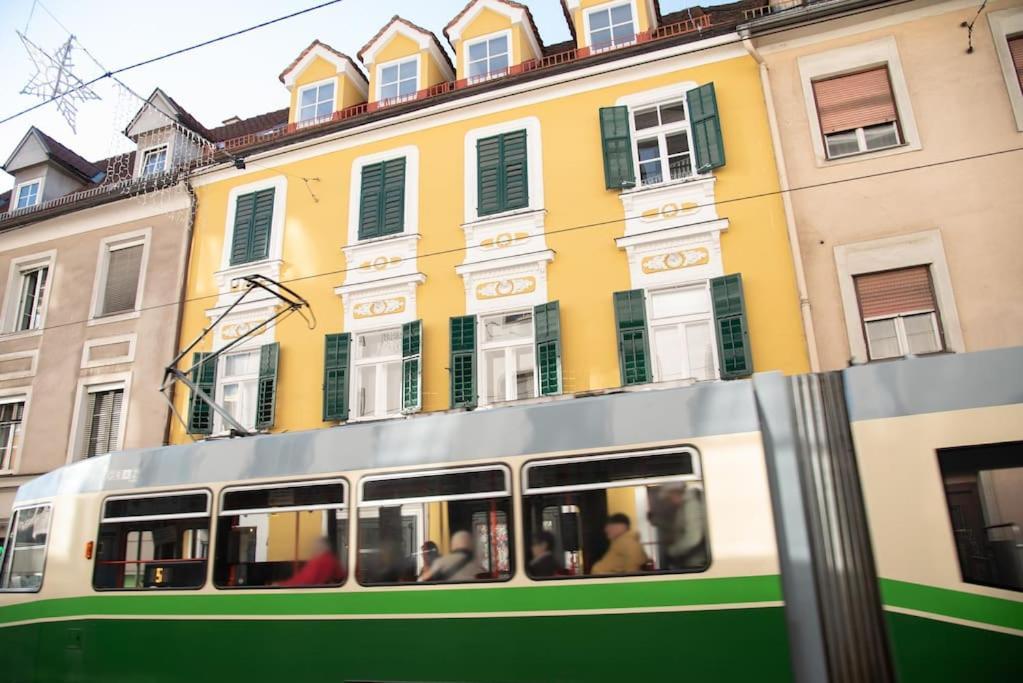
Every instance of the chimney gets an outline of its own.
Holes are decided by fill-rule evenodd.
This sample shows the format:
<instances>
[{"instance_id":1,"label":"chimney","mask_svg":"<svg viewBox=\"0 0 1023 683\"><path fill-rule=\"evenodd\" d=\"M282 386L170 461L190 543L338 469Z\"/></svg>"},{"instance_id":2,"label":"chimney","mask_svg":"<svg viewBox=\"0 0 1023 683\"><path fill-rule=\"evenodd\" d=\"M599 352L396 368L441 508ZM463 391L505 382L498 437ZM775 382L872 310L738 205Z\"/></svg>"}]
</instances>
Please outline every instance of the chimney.
<instances>
[{"instance_id":1,"label":"chimney","mask_svg":"<svg viewBox=\"0 0 1023 683\"><path fill-rule=\"evenodd\" d=\"M232 116L222 121L222 125L228 125L238 123L242 120L237 116Z\"/></svg>"}]
</instances>

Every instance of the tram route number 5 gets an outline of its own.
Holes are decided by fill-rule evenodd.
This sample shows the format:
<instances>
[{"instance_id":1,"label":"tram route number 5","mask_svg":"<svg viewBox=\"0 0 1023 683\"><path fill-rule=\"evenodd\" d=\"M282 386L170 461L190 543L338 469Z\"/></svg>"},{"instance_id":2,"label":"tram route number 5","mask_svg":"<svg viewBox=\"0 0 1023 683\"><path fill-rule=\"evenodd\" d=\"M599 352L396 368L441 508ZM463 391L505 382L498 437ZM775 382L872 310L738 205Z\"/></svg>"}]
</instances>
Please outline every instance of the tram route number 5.
<instances>
[{"instance_id":1,"label":"tram route number 5","mask_svg":"<svg viewBox=\"0 0 1023 683\"><path fill-rule=\"evenodd\" d=\"M162 567L156 567L154 571L153 583L159 585L164 583L165 579L165 569Z\"/></svg>"}]
</instances>

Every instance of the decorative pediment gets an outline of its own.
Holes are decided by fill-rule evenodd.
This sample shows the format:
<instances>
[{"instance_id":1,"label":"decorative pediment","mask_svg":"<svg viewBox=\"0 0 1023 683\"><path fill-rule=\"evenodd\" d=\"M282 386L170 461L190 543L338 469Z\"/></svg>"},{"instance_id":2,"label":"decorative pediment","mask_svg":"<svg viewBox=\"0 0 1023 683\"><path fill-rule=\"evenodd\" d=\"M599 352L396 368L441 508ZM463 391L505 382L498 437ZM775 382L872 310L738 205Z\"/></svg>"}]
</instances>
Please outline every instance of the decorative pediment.
<instances>
[{"instance_id":1,"label":"decorative pediment","mask_svg":"<svg viewBox=\"0 0 1023 683\"><path fill-rule=\"evenodd\" d=\"M303 50L279 76L279 80L291 91L296 84L302 85L306 80L320 80L326 72L346 78L362 93L363 97L367 96L368 86L368 80L361 70L350 57L334 49L318 40L314 40L308 47ZM302 77L311 69L317 72L307 79Z\"/></svg>"},{"instance_id":2,"label":"decorative pediment","mask_svg":"<svg viewBox=\"0 0 1023 683\"><path fill-rule=\"evenodd\" d=\"M534 22L527 6L511 0L471 0L463 9L444 29L444 34L458 53L460 43L465 39L474 38L511 28L521 31L523 42L528 48L528 54L516 55L515 62L521 62L543 56L542 44ZM459 63L463 63L463 56L459 53Z\"/></svg>"},{"instance_id":3,"label":"decorative pediment","mask_svg":"<svg viewBox=\"0 0 1023 683\"><path fill-rule=\"evenodd\" d=\"M357 53L359 58L366 66L371 66L379 61L382 54L386 54L387 60L409 57L426 52L447 80L453 80L454 76L453 69L449 59L433 33L396 15ZM395 41L403 43L393 55L387 48Z\"/></svg>"}]
</instances>

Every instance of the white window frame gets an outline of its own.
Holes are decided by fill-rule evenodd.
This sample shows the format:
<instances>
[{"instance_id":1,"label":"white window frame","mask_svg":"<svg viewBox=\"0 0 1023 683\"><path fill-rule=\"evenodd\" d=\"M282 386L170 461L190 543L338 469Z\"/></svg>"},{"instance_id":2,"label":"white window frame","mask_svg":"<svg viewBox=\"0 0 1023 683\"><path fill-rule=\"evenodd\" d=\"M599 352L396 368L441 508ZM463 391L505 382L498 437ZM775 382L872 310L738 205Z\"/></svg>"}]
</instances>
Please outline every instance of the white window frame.
<instances>
[{"instance_id":1,"label":"white window frame","mask_svg":"<svg viewBox=\"0 0 1023 683\"><path fill-rule=\"evenodd\" d=\"M717 345L717 338L709 280L698 280L673 284L666 286L646 289L645 302L651 361L651 376L653 382L670 381L712 381L720 379L720 366ZM682 348L678 351L682 354L683 364L690 376L669 380L663 379L655 346L654 329L658 327L676 327L681 333ZM653 302L655 295L682 289L701 289L706 297L707 309L706 313L684 314L658 318L654 317ZM713 364L710 377L700 380L692 377L688 354L689 349L686 345L685 328L693 323L706 323L709 329Z\"/></svg>"},{"instance_id":2,"label":"white window frame","mask_svg":"<svg viewBox=\"0 0 1023 683\"><path fill-rule=\"evenodd\" d=\"M465 144L464 207L465 222L490 221L511 215L541 210L545 207L544 194L541 127L538 117L528 117L471 130L466 133ZM527 140L527 163L529 203L526 207L505 212L480 216L478 212L478 163L476 146L479 139L525 129Z\"/></svg>"},{"instance_id":3,"label":"white window frame","mask_svg":"<svg viewBox=\"0 0 1023 683\"><path fill-rule=\"evenodd\" d=\"M507 497L512 496L512 473L510 468L503 464L485 465L414 471L364 476L359 481L358 491L359 493L358 508L375 508L399 505L428 503L433 502L468 500ZM501 489L476 493L389 499L366 501L364 497L364 489L367 482L427 477L433 475L458 474L492 470L500 470L504 475L504 485ZM359 515L366 514L360 510Z\"/></svg>"},{"instance_id":4,"label":"white window frame","mask_svg":"<svg viewBox=\"0 0 1023 683\"><path fill-rule=\"evenodd\" d=\"M944 349L943 339L938 318L938 312L936 308L928 308L901 312L891 315L876 316L862 319L868 354L871 361L884 360L903 357L911 353L905 328L904 318L925 314L930 314L933 331L938 344L942 348L932 353L941 353ZM895 325L896 337L900 352L896 355L874 358L869 337L866 332L867 323L893 319Z\"/></svg>"},{"instance_id":5,"label":"white window frame","mask_svg":"<svg viewBox=\"0 0 1023 683\"><path fill-rule=\"evenodd\" d=\"M866 137L865 127L842 131L837 131L833 133L824 134L825 153L828 154L828 161L833 160L897 148L903 144L901 132L897 121L893 121L880 124L874 124L868 128L884 126L890 126L894 131L896 140L895 144L873 149L868 149ZM857 146L857 150L839 154L832 155L828 150L828 141L830 137L849 133L851 132L855 135Z\"/></svg>"},{"instance_id":6,"label":"white window frame","mask_svg":"<svg viewBox=\"0 0 1023 683\"><path fill-rule=\"evenodd\" d=\"M123 391L119 430L117 440L119 450L126 449L125 438L129 419L132 378L132 371L91 376L80 378L77 384L76 395L72 419L72 429L68 443L66 464L81 460L84 443L87 398L89 394L118 389Z\"/></svg>"},{"instance_id":7,"label":"white window frame","mask_svg":"<svg viewBox=\"0 0 1023 683\"><path fill-rule=\"evenodd\" d=\"M680 95L640 105L629 105L629 121L631 140L631 149L637 189L654 188L676 183L688 182L711 174L700 174L697 169L687 98L688 89ZM641 179L641 171L638 151L639 137L656 137L658 141L662 174L662 180L657 183L642 184ZM635 114L643 110L657 108L659 113L659 107L670 104L680 100L683 106L684 118L682 122L637 130L635 122ZM666 136L685 131L689 148L688 153L690 161L690 174L679 179L671 179L670 174Z\"/></svg>"},{"instance_id":8,"label":"white window frame","mask_svg":"<svg viewBox=\"0 0 1023 683\"><path fill-rule=\"evenodd\" d=\"M945 352L962 352L966 350L941 237L939 229L923 231L869 241L836 246L834 252L852 364L860 364L870 362L854 279L858 275L924 265L929 266Z\"/></svg>"},{"instance_id":9,"label":"white window frame","mask_svg":"<svg viewBox=\"0 0 1023 683\"><path fill-rule=\"evenodd\" d=\"M152 229L147 228L104 238L100 243L90 309L91 313L88 325L103 324L137 318L141 313L143 295L148 263ZM130 311L124 311L107 315L102 314L103 301L109 264L110 252L140 245L144 246L140 263L134 309Z\"/></svg>"},{"instance_id":10,"label":"white window frame","mask_svg":"<svg viewBox=\"0 0 1023 683\"><path fill-rule=\"evenodd\" d=\"M0 390L0 405L15 403L24 403L22 417L13 453L5 464L0 457L0 475L10 475L15 474L19 471L21 458L24 448L25 436L31 403L32 388L28 386Z\"/></svg>"},{"instance_id":11,"label":"white window frame","mask_svg":"<svg viewBox=\"0 0 1023 683\"><path fill-rule=\"evenodd\" d=\"M307 125L327 120L339 109L338 104L339 98L338 77L334 76L329 78L300 86L296 95L295 114L295 123ZM317 90L328 83L333 86L331 113L325 117L315 117L304 119L300 116L303 108L301 103L303 93L311 89ZM317 108L321 101L317 100L313 110Z\"/></svg>"},{"instance_id":12,"label":"white window frame","mask_svg":"<svg viewBox=\"0 0 1023 683\"><path fill-rule=\"evenodd\" d=\"M403 399L403 358L401 346L402 340L402 324L353 332L350 359L351 377L349 382L350 388L350 416L348 421L353 422L396 418L404 416ZM380 356L369 359L358 359L356 349L360 337L367 335L397 331L399 351L396 355ZM358 392L360 387L359 369L370 366L376 368L374 373L376 404L370 414L357 415L359 400ZM386 372L381 368L396 361L399 367L399 376L401 380L398 399L399 409L396 413L390 415L386 414Z\"/></svg>"},{"instance_id":13,"label":"white window frame","mask_svg":"<svg viewBox=\"0 0 1023 683\"><path fill-rule=\"evenodd\" d=\"M512 66L517 63L513 58L512 30L508 29L466 40L464 45L463 64L463 72L468 83L478 83L500 77L508 74ZM507 48L507 57L508 65L504 70L490 71L489 68L492 55L490 51L489 42L500 37L505 37ZM470 76L470 64L474 61L470 59L471 47L484 43L487 47L487 54L486 61L488 69L486 73L475 76Z\"/></svg>"},{"instance_id":14,"label":"white window frame","mask_svg":"<svg viewBox=\"0 0 1023 683\"><path fill-rule=\"evenodd\" d=\"M41 253L29 255L12 259L9 271L6 293L4 298L3 311L0 317L3 323L3 334L11 336L33 336L41 334L45 328L50 296L54 286L56 258L56 249ZM16 330L20 311L21 279L25 273L43 267L48 267L47 281L40 306L42 310L40 314L38 327L27 330Z\"/></svg>"},{"instance_id":15,"label":"white window frame","mask_svg":"<svg viewBox=\"0 0 1023 683\"><path fill-rule=\"evenodd\" d=\"M391 105L414 100L416 95L422 88L421 54L417 54L412 56L407 56L376 65L375 92L375 100L383 105ZM385 100L382 96L382 92L384 84L382 80L384 69L393 66L398 66L398 75L399 92L401 80L409 80L400 78L400 68L403 63L414 61L416 76L416 87L412 95L399 96Z\"/></svg>"},{"instance_id":16,"label":"white window frame","mask_svg":"<svg viewBox=\"0 0 1023 683\"><path fill-rule=\"evenodd\" d=\"M255 431L255 425L259 391L259 370L261 349L259 345L253 346L244 345L234 348L217 358L216 379L214 394L214 400L221 406L225 406L224 395L225 384L239 384L252 383L252 409L249 415L239 415L231 413L232 418L251 431ZM227 358L243 354L255 354L255 372L244 375L225 377ZM227 434L230 429L219 412L213 411L213 434Z\"/></svg>"},{"instance_id":17,"label":"white window frame","mask_svg":"<svg viewBox=\"0 0 1023 683\"><path fill-rule=\"evenodd\" d=\"M585 46L590 48L594 52L603 52L635 44L640 32L638 24L638 14L635 0L615 0L602 4L584 9L584 22ZM612 44L599 48L593 48L592 40L591 15L600 12L608 12L609 18L609 28L614 29L610 22L610 10L620 6L626 6L630 7L632 25L634 37L632 41L621 43L615 43L612 29Z\"/></svg>"},{"instance_id":18,"label":"white window frame","mask_svg":"<svg viewBox=\"0 0 1023 683\"><path fill-rule=\"evenodd\" d=\"M1011 107L1013 111L1017 131L1023 132L1023 89L1017 77L1008 45L1008 38L1023 32L1023 8L1017 7L988 13L988 18L995 49L1006 85Z\"/></svg>"},{"instance_id":19,"label":"white window frame","mask_svg":"<svg viewBox=\"0 0 1023 683\"><path fill-rule=\"evenodd\" d=\"M141 160L139 173L140 177L151 177L159 175L166 172L170 165L170 143L161 143L149 147L141 151ZM149 173L145 172L151 156L159 153L160 151L164 151L164 160L163 167L158 170Z\"/></svg>"},{"instance_id":20,"label":"white window frame","mask_svg":"<svg viewBox=\"0 0 1023 683\"><path fill-rule=\"evenodd\" d=\"M10 210L25 210L42 204L43 190L45 180L45 176L42 176L17 184L12 194ZM37 186L35 198L34 202L23 207L18 206L20 195L22 190L34 185Z\"/></svg>"},{"instance_id":21,"label":"white window frame","mask_svg":"<svg viewBox=\"0 0 1023 683\"><path fill-rule=\"evenodd\" d=\"M873 159L920 150L922 146L913 111L909 92L894 35L859 44L803 56L797 60L802 87L809 131L816 165L822 167ZM895 106L898 117L901 145L876 150L832 157L828 157L824 136L821 129L812 82L831 77L849 74L880 66L887 66Z\"/></svg>"},{"instance_id":22,"label":"white window frame","mask_svg":"<svg viewBox=\"0 0 1023 683\"><path fill-rule=\"evenodd\" d=\"M253 270L262 272L260 267L276 261L280 261L282 257L284 234L284 223L286 212L288 182L286 176L280 175L233 188L228 195L228 205L226 214L220 271L224 272L247 271ZM269 241L268 259L231 266L230 259L232 248L237 201L239 196L271 188L275 188L273 213Z\"/></svg>"},{"instance_id":23,"label":"white window frame","mask_svg":"<svg viewBox=\"0 0 1023 683\"><path fill-rule=\"evenodd\" d=\"M387 240L419 233L419 151L417 146L409 145L359 157L353 160L351 173L348 226L348 245L367 244L373 242ZM361 203L362 173L365 167L379 162L401 158L405 157L405 187L404 226L402 232L364 240L359 240L358 234Z\"/></svg>"},{"instance_id":24,"label":"white window frame","mask_svg":"<svg viewBox=\"0 0 1023 683\"><path fill-rule=\"evenodd\" d=\"M495 405L520 400L529 400L539 397L540 376L536 353L535 311L531 306L477 314L477 370L478 402L480 406ZM528 342L518 340L489 342L485 341L485 319L528 313L530 317L531 334ZM504 399L492 402L488 401L488 391L487 376L484 358L487 352L504 349L505 379ZM533 374L534 380L533 395L525 398L508 397L515 392L517 376L513 350L528 345L533 359Z\"/></svg>"}]
</instances>

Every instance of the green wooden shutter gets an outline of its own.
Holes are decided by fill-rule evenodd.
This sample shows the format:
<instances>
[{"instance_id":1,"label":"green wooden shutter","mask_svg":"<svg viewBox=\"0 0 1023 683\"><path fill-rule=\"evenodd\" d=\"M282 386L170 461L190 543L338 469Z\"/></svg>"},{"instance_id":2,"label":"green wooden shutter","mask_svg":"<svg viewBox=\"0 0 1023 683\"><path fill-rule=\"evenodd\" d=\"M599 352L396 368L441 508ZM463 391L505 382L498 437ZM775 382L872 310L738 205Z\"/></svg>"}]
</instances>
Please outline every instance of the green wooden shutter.
<instances>
[{"instance_id":1,"label":"green wooden shutter","mask_svg":"<svg viewBox=\"0 0 1023 683\"><path fill-rule=\"evenodd\" d=\"M270 188L240 196L236 199L236 210L233 230L230 265L238 265L268 258L275 196L275 188Z\"/></svg>"},{"instance_id":2,"label":"green wooden shutter","mask_svg":"<svg viewBox=\"0 0 1023 683\"><path fill-rule=\"evenodd\" d=\"M712 82L687 91L687 98L696 164L697 173L704 173L711 169L725 165L725 153L714 86Z\"/></svg>"},{"instance_id":3,"label":"green wooden shutter","mask_svg":"<svg viewBox=\"0 0 1023 683\"><path fill-rule=\"evenodd\" d=\"M562 393L560 320L559 301L545 303L534 307L534 319L536 354L536 361L539 372L540 395L553 395Z\"/></svg>"},{"instance_id":4,"label":"green wooden shutter","mask_svg":"<svg viewBox=\"0 0 1023 683\"><path fill-rule=\"evenodd\" d=\"M361 175L360 213L358 235L359 240L403 232L404 228L404 212L406 159L404 157L364 166Z\"/></svg>"},{"instance_id":5,"label":"green wooden shutter","mask_svg":"<svg viewBox=\"0 0 1023 683\"><path fill-rule=\"evenodd\" d=\"M339 334L329 334L325 336L325 352L323 394L323 421L329 421L333 420L342 421L347 420L349 410L348 391L351 336L349 332Z\"/></svg>"},{"instance_id":6,"label":"green wooden shutter","mask_svg":"<svg viewBox=\"0 0 1023 683\"><path fill-rule=\"evenodd\" d=\"M647 334L644 289L614 292L614 301L621 380L623 386L651 382L651 365Z\"/></svg>"},{"instance_id":7,"label":"green wooden shutter","mask_svg":"<svg viewBox=\"0 0 1023 683\"><path fill-rule=\"evenodd\" d=\"M404 412L415 412L421 408L421 370L422 320L418 320L402 324L402 406Z\"/></svg>"},{"instance_id":8,"label":"green wooden shutter","mask_svg":"<svg viewBox=\"0 0 1023 683\"><path fill-rule=\"evenodd\" d=\"M710 280L721 375L724 380L747 376L753 372L747 320L745 309L741 274L731 274Z\"/></svg>"},{"instance_id":9,"label":"green wooden shutter","mask_svg":"<svg viewBox=\"0 0 1023 683\"><path fill-rule=\"evenodd\" d=\"M193 367L190 380L212 399L216 380L217 358L206 360L211 354L207 353L194 353L192 361ZM188 434L210 434L212 430L212 410L209 404L200 398L197 393L191 392L189 408Z\"/></svg>"},{"instance_id":10,"label":"green wooden shutter","mask_svg":"<svg viewBox=\"0 0 1023 683\"><path fill-rule=\"evenodd\" d=\"M628 107L624 106L600 108L599 114L606 188L619 190L635 187L635 171L633 164Z\"/></svg>"},{"instance_id":11,"label":"green wooden shutter","mask_svg":"<svg viewBox=\"0 0 1023 683\"><path fill-rule=\"evenodd\" d=\"M463 407L475 407L477 403L476 378L476 315L454 317L450 318L450 402L452 408Z\"/></svg>"},{"instance_id":12,"label":"green wooden shutter","mask_svg":"<svg viewBox=\"0 0 1023 683\"><path fill-rule=\"evenodd\" d=\"M529 203L528 188L528 158L527 135L525 130L521 130L477 140L477 212L481 216L527 207Z\"/></svg>"},{"instance_id":13,"label":"green wooden shutter","mask_svg":"<svg viewBox=\"0 0 1023 683\"><path fill-rule=\"evenodd\" d=\"M268 429L273 427L275 420L276 399L278 380L279 354L279 343L275 342L262 345L260 352L260 359L255 426L258 429Z\"/></svg>"}]
</instances>

